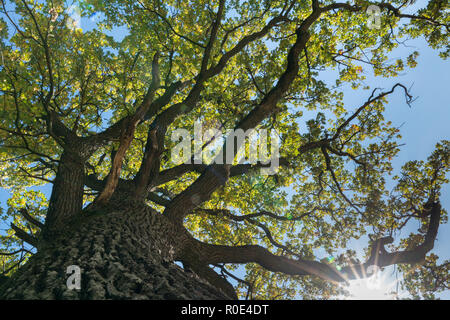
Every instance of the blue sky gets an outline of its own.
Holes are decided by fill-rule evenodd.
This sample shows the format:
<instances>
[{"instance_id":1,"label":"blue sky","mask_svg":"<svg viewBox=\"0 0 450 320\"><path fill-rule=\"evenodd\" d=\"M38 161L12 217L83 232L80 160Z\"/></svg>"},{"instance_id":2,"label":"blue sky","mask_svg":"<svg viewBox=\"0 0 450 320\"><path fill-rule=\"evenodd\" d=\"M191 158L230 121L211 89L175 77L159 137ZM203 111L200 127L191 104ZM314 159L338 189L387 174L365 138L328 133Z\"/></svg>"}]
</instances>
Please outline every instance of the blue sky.
<instances>
[{"instance_id":1,"label":"blue sky","mask_svg":"<svg viewBox=\"0 0 450 320\"><path fill-rule=\"evenodd\" d=\"M448 97L450 78L450 69L448 63L440 58L437 51L429 48L425 40L419 38L407 42L408 47L401 46L391 53L390 58L394 59L406 56L415 50L420 51L417 68L406 70L403 75L395 78L389 79L367 75L367 83L373 88L378 87L389 90L395 83L399 82L411 88L410 92L416 99L411 108L406 105L404 95L400 90L389 96L384 119L392 121L394 126L401 126L400 131L402 138L399 142L403 144L397 157L393 159L394 174L399 173L402 165L409 160L425 160L432 152L437 142L450 139L450 105ZM441 257L441 261L449 258L450 248L450 223L440 227L433 252ZM363 95L361 90L345 90L345 96L346 106L358 106L367 99L367 91ZM450 184L445 184L442 189L441 203L448 211L450 207ZM411 232L416 232L417 223L405 229L396 237L405 237ZM368 244L362 240L354 244L361 250ZM450 299L450 290L438 295L442 299ZM389 267L383 273L384 277L393 272L393 267Z\"/></svg>"},{"instance_id":2,"label":"blue sky","mask_svg":"<svg viewBox=\"0 0 450 320\"><path fill-rule=\"evenodd\" d=\"M395 172L399 172L400 166L409 160L425 160L432 152L436 143L444 139L450 139L450 105L448 97L450 78L450 69L447 62L438 57L438 52L428 47L424 39L417 39L407 42L408 47L400 46L389 57L393 59L406 56L415 50L420 52L417 67L411 70L407 69L402 76L391 79L376 77L367 74L367 84L373 88L377 87L389 90L395 83L400 82L411 88L412 95L417 98L410 109L405 103L403 92L399 90L388 98L389 102L386 108L385 118L391 121L396 126L402 125L401 130L402 138L401 143L405 144L393 162ZM440 226L438 237L433 252L442 257L449 258L450 248L450 224ZM361 105L367 98L370 92L350 89L345 91L345 98L346 106L353 108ZM450 187L447 183L442 190L441 203L444 208L450 211ZM0 206L6 209L6 201L10 195L7 190L0 188ZM82 18L82 29L88 29L92 27L92 22ZM125 35L125 28L113 31L114 36L120 38ZM51 189L49 185L38 188L49 197ZM361 249L367 246L366 242L362 240L354 244ZM446 291L438 296L443 299L450 299L450 292ZM415 232L414 227L402 232L399 236L405 236L411 232ZM334 76L332 72L321 75L326 78ZM388 269L384 273L391 273L392 269ZM6 225L0 225L0 229L4 229ZM417 5L420 6L423 1L419 1Z\"/></svg>"}]
</instances>

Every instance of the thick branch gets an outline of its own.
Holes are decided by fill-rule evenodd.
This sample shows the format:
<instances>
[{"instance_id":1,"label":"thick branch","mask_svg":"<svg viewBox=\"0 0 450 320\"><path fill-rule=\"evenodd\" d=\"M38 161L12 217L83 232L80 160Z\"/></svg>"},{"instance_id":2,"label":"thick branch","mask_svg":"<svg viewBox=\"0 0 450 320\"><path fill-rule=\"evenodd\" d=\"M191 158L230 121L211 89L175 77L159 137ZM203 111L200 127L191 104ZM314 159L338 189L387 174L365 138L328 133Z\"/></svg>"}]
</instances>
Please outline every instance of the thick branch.
<instances>
[{"instance_id":1,"label":"thick branch","mask_svg":"<svg viewBox=\"0 0 450 320\"><path fill-rule=\"evenodd\" d=\"M258 245L230 246L214 245L203 243L197 241L190 246L194 249L202 254L197 258L201 261L211 264L228 263L244 264L249 263L257 263L269 271L278 272L282 272L289 275L315 275L327 280L339 282L342 281L341 277L328 265L319 262L306 260L294 260L286 257L274 255L266 249Z\"/></svg>"},{"instance_id":2,"label":"thick branch","mask_svg":"<svg viewBox=\"0 0 450 320\"><path fill-rule=\"evenodd\" d=\"M209 165L203 164L183 164L161 171L155 181L152 182L154 186L161 185L181 177L185 174L190 172L194 172L203 173L208 166ZM270 167L270 164L264 164L260 162L255 163L257 164L239 164L231 166L229 176L232 177L243 175L251 171L263 168L267 168ZM284 158L279 158L278 160L280 165L288 167L290 166L289 162ZM214 166L221 166L219 165L211 165L214 169Z\"/></svg>"},{"instance_id":3,"label":"thick branch","mask_svg":"<svg viewBox=\"0 0 450 320\"><path fill-rule=\"evenodd\" d=\"M109 201L117 186L119 179L123 160L127 151L131 144L134 137L134 133L137 126L147 113L152 104L155 93L160 84L160 74L158 61L159 57L159 52L156 52L153 59L152 75L152 82L143 101L136 111L133 116L123 123L122 132L118 149L114 156L110 172L107 179L105 187L95 201L96 205L104 204Z\"/></svg>"},{"instance_id":4,"label":"thick branch","mask_svg":"<svg viewBox=\"0 0 450 320\"><path fill-rule=\"evenodd\" d=\"M234 130L241 129L245 131L255 128L263 119L269 116L275 111L277 102L281 99L286 92L297 75L299 68L298 59L300 52L304 49L309 38L308 30L312 23L318 19L320 15L320 11L313 11L309 17L305 19L296 32L297 36L297 40L289 52L287 58L287 65L285 71L280 77L278 82L267 95L258 106L253 109L246 117L237 124ZM210 167L189 187L175 198L170 206L166 209L165 214L171 219L178 222L182 221L183 217L193 209L200 203L209 199L211 195L217 188L225 183L229 177L230 171L230 165L226 164L221 167ZM222 148L224 157L226 159L225 149L227 141ZM240 146L235 146L235 155ZM192 201L193 196L196 201Z\"/></svg>"},{"instance_id":5,"label":"thick branch","mask_svg":"<svg viewBox=\"0 0 450 320\"><path fill-rule=\"evenodd\" d=\"M157 132L157 128L150 128L148 132L147 142L145 148L145 150L141 166L137 175L135 178L136 186L136 197L140 197L145 194L147 188L148 182L152 180L153 173L151 174L153 168L154 172L159 171L159 167L160 163L159 158L160 154L158 146Z\"/></svg>"},{"instance_id":6,"label":"thick branch","mask_svg":"<svg viewBox=\"0 0 450 320\"><path fill-rule=\"evenodd\" d=\"M37 239L33 236L24 231L15 225L16 224L11 223L10 225L11 227L14 231L16 236L22 240L35 247L37 247L37 243L38 243Z\"/></svg>"},{"instance_id":7,"label":"thick branch","mask_svg":"<svg viewBox=\"0 0 450 320\"><path fill-rule=\"evenodd\" d=\"M229 51L224 54L216 65L206 69L203 68L196 78L196 83L184 101L176 104L170 107L160 114L154 122L161 127L166 127L176 119L180 115L190 112L195 106L199 99L205 81L219 74L226 66L229 60L231 59L239 53L249 44L263 37L270 32L270 30L280 22L287 21L287 18L283 16L279 16L270 20L266 26L259 31L246 36L241 40Z\"/></svg>"},{"instance_id":8,"label":"thick branch","mask_svg":"<svg viewBox=\"0 0 450 320\"><path fill-rule=\"evenodd\" d=\"M213 24L211 30L210 38L206 47L205 50L201 66L201 70L200 73L204 73L207 69L213 47L217 37L217 33L223 16L225 4L225 0L220 0L217 14L216 19Z\"/></svg>"},{"instance_id":9,"label":"thick branch","mask_svg":"<svg viewBox=\"0 0 450 320\"><path fill-rule=\"evenodd\" d=\"M42 223L30 215L26 209L23 209L19 210L22 216L29 222L39 228L41 229L45 226Z\"/></svg>"},{"instance_id":10,"label":"thick branch","mask_svg":"<svg viewBox=\"0 0 450 320\"><path fill-rule=\"evenodd\" d=\"M257 245L233 246L214 245L208 244L195 240L189 245L181 255L192 255L191 249L202 254L196 258L203 262L211 264L226 263L237 263L241 264L250 263L257 263L268 270L275 272L282 272L289 275L314 275L326 280L334 282L341 282L353 279L365 278L370 275L367 271L369 266L376 265L379 267L384 267L395 264L404 263L418 263L425 260L425 256L433 247L437 234L440 220L441 210L440 203L434 203L430 212L430 219L427 232L426 232L423 243L414 248L415 249L388 253L384 247L384 245L393 241L391 237L382 238L374 242L371 246L371 255L367 262L357 265L352 265L344 267L339 271L330 265L315 261L305 260L294 260L286 257L274 255L264 248Z\"/></svg>"},{"instance_id":11,"label":"thick branch","mask_svg":"<svg viewBox=\"0 0 450 320\"><path fill-rule=\"evenodd\" d=\"M376 240L371 246L371 254L368 260L363 264L357 265L353 265L342 268L341 273L346 277L344 278L353 279L362 278L368 276L367 272L367 268L372 265L376 265L380 268L395 264L401 264L405 263L410 264L420 263L424 261L427 253L433 249L437 235L440 221L441 211L441 206L439 202L434 202L430 211L430 218L427 231L424 237L423 243L412 249L408 250L393 252L387 252L383 245L394 242L392 237L387 237Z\"/></svg>"}]
</instances>

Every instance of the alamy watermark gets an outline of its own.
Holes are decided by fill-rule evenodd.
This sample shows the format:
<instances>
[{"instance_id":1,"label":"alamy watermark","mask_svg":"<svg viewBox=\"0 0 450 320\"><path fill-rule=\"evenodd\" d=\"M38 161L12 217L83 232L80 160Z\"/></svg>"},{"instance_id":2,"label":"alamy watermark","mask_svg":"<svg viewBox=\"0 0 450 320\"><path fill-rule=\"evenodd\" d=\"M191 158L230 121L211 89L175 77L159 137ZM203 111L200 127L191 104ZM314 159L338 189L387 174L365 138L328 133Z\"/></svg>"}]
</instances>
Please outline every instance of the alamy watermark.
<instances>
[{"instance_id":1,"label":"alamy watermark","mask_svg":"<svg viewBox=\"0 0 450 320\"><path fill-rule=\"evenodd\" d=\"M171 140L177 144L171 149L171 160L175 165L184 164L229 164L229 165L246 163L263 165L260 170L262 175L273 175L278 171L279 161L280 136L275 129L250 129L245 131L241 129L229 129L224 132L220 126L210 126L205 129L202 122L198 120L194 123L194 132L193 137L187 129L175 129L172 133Z\"/></svg>"},{"instance_id":2,"label":"alamy watermark","mask_svg":"<svg viewBox=\"0 0 450 320\"><path fill-rule=\"evenodd\" d=\"M369 18L367 22L367 27L370 29L375 29L373 28L380 29L381 27L381 10L379 6L375 5L369 5L366 11L366 12L369 16Z\"/></svg>"},{"instance_id":3,"label":"alamy watermark","mask_svg":"<svg viewBox=\"0 0 450 320\"><path fill-rule=\"evenodd\" d=\"M376 290L380 289L381 285L381 274L380 276L381 269L379 266L375 265L371 265L366 269L366 273L371 276L367 279L366 284L367 288L371 290Z\"/></svg>"},{"instance_id":4,"label":"alamy watermark","mask_svg":"<svg viewBox=\"0 0 450 320\"><path fill-rule=\"evenodd\" d=\"M82 14L83 10L76 4L71 4L68 8L64 9L57 7L52 7L48 12L50 16L50 22L55 23L62 12L66 12L67 18L65 23L67 27L72 31L82 31L82 18L83 18ZM99 22L101 18L99 12L94 12L87 17L86 17L91 23L95 23ZM85 4L83 7L88 10L93 11L93 6L89 4ZM50 31L54 30L53 29L53 25L50 26Z\"/></svg>"},{"instance_id":5,"label":"alamy watermark","mask_svg":"<svg viewBox=\"0 0 450 320\"><path fill-rule=\"evenodd\" d=\"M75 265L71 265L67 267L66 272L68 274L70 274L66 282L67 288L70 290L80 290L81 288L81 269L79 266Z\"/></svg>"}]
</instances>

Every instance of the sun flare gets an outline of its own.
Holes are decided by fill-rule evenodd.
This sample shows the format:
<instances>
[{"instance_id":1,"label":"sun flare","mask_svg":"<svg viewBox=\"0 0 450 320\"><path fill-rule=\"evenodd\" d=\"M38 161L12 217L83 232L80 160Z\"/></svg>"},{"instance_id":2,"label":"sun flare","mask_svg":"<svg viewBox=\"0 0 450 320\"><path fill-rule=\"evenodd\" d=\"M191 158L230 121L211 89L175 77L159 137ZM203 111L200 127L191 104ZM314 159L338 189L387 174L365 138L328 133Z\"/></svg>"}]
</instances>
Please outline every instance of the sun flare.
<instances>
[{"instance_id":1,"label":"sun flare","mask_svg":"<svg viewBox=\"0 0 450 320\"><path fill-rule=\"evenodd\" d=\"M368 278L362 279L351 280L345 288L349 292L349 296L346 296L345 299L352 300L391 300L395 299L399 297L397 288L398 280L392 280L385 274L379 273L375 275Z\"/></svg>"}]
</instances>

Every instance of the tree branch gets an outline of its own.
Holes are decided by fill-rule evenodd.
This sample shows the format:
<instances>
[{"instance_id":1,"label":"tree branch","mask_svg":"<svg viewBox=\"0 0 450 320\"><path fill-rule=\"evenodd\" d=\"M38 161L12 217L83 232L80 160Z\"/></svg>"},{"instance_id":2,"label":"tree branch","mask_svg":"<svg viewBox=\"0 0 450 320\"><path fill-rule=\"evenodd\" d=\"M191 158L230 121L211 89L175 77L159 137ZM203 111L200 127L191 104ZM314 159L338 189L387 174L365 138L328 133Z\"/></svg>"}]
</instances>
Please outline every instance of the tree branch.
<instances>
[{"instance_id":1,"label":"tree branch","mask_svg":"<svg viewBox=\"0 0 450 320\"><path fill-rule=\"evenodd\" d=\"M38 239L24 231L18 227L13 223L10 224L11 227L14 231L16 236L20 239L35 247L37 247Z\"/></svg>"},{"instance_id":2,"label":"tree branch","mask_svg":"<svg viewBox=\"0 0 450 320\"><path fill-rule=\"evenodd\" d=\"M160 75L158 59L159 59L159 52L156 52L153 59L152 68L152 82L144 99L140 106L137 109L133 116L122 123L123 126L121 132L122 132L118 149L113 158L111 169L107 179L105 187L94 201L94 205L102 205L109 201L117 186L119 179L123 160L127 151L131 144L134 137L134 133L137 126L147 113L152 104L155 93L160 85Z\"/></svg>"},{"instance_id":3,"label":"tree branch","mask_svg":"<svg viewBox=\"0 0 450 320\"><path fill-rule=\"evenodd\" d=\"M369 276L368 268L373 265L380 267L384 267L395 264L404 263L412 264L424 261L426 254L433 248L439 226L441 211L441 207L439 202L434 202L429 213L430 218L427 231L425 235L423 243L410 250L400 251L390 253L385 250L384 245L393 241L392 237L384 237L373 242L371 246L371 253L369 259L363 264L352 265L346 266L339 270L330 265L320 262L300 259L296 260L281 256L274 255L264 248L258 245L230 246L207 244L194 239L184 250L180 255L193 255L192 251L199 253L196 258L205 263L211 264L226 263L236 263L240 264L251 263L257 263L269 271L278 272L282 272L289 275L312 275L317 276L325 280L339 283L348 280L364 278Z\"/></svg>"},{"instance_id":4,"label":"tree branch","mask_svg":"<svg viewBox=\"0 0 450 320\"><path fill-rule=\"evenodd\" d=\"M23 208L19 210L19 211L24 218L29 222L42 230L44 226L45 225L30 215L26 209Z\"/></svg>"},{"instance_id":5,"label":"tree branch","mask_svg":"<svg viewBox=\"0 0 450 320\"><path fill-rule=\"evenodd\" d=\"M262 120L269 116L275 111L277 103L289 89L290 85L297 75L299 69L298 58L300 53L305 47L309 37L308 28L320 17L320 11L315 10L303 21L296 31L297 37L296 41L289 51L287 58L287 65L285 70L277 83L261 102L258 106L253 109L247 116L236 125L235 130L240 129L244 131L255 128ZM217 188L225 183L229 177L231 165L227 164L220 166L210 167L190 186L175 198L170 206L166 208L165 213L167 217L174 221L181 222L184 216L201 203L209 199L211 195ZM227 142L226 140L222 148L224 159L226 159L225 149ZM240 146L236 146L234 155ZM193 196L198 201L192 201Z\"/></svg>"}]
</instances>

